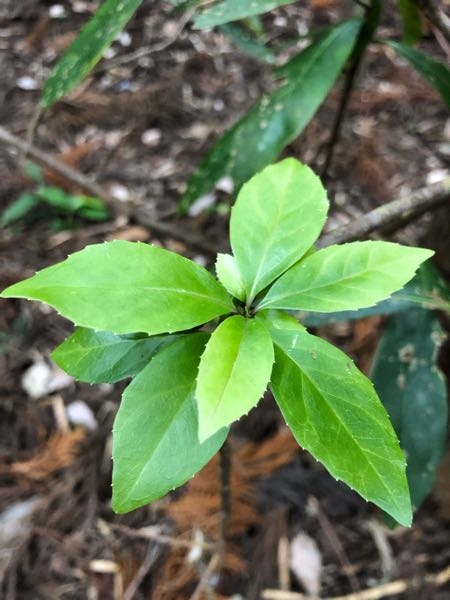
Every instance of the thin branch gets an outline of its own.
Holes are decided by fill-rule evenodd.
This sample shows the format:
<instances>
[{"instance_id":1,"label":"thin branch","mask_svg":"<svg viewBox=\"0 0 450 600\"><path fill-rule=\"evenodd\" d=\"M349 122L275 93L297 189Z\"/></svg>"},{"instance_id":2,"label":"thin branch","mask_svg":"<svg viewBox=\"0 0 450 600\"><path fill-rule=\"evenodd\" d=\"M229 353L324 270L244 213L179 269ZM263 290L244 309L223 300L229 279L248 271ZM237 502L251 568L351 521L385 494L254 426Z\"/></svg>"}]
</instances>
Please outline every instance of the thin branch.
<instances>
[{"instance_id":1,"label":"thin branch","mask_svg":"<svg viewBox=\"0 0 450 600\"><path fill-rule=\"evenodd\" d=\"M5 143L17 149L23 155L28 156L43 166L55 172L69 182L84 190L91 195L100 198L109 206L116 216L125 216L134 218L137 222L148 228L156 234L172 238L182 242L188 246L196 249L207 255L214 256L218 250L215 246L205 241L203 237L184 230L174 225L159 221L153 218L144 211L142 207L137 206L138 202L131 200L125 204L106 192L101 186L87 177L78 170L70 167L54 156L21 139L0 125L0 141Z\"/></svg>"},{"instance_id":2,"label":"thin branch","mask_svg":"<svg viewBox=\"0 0 450 600\"><path fill-rule=\"evenodd\" d=\"M218 543L219 552L223 558L225 552L225 548L229 524L231 507L231 488L230 484L231 474L231 462L232 448L227 438L219 451L220 467L220 479L221 507L221 519L219 536L219 545Z\"/></svg>"},{"instance_id":3,"label":"thin branch","mask_svg":"<svg viewBox=\"0 0 450 600\"><path fill-rule=\"evenodd\" d=\"M365 10L365 16L352 52L347 64L347 70L338 108L334 121L329 141L327 145L327 152L321 172L322 178L326 178L333 156L336 145L339 139L342 126L352 92L354 88L355 81L368 46L372 40L380 19L380 4L379 0L372 0L367 6L363 5Z\"/></svg>"},{"instance_id":4,"label":"thin branch","mask_svg":"<svg viewBox=\"0 0 450 600\"><path fill-rule=\"evenodd\" d=\"M117 523L109 523L108 527L114 530L118 531L131 538L152 540L161 544L168 545L175 548L181 548L192 549L193 546L200 547L204 550L208 550L210 551L216 548L216 545L212 543L186 540L165 535L158 532L151 526L138 529L134 529Z\"/></svg>"},{"instance_id":5,"label":"thin branch","mask_svg":"<svg viewBox=\"0 0 450 600\"><path fill-rule=\"evenodd\" d=\"M182 16L174 33L165 41L154 44L155 45L140 48L133 52L104 61L98 66L96 68L94 72L99 72L108 70L114 67L129 63L151 54L164 51L176 41L190 20L196 10L195 7L186 11L186 13Z\"/></svg>"},{"instance_id":6,"label":"thin branch","mask_svg":"<svg viewBox=\"0 0 450 600\"><path fill-rule=\"evenodd\" d=\"M158 546L151 542L149 542L146 554L137 572L125 591L122 600L133 600L138 589L144 579L147 575L154 564L158 556Z\"/></svg>"},{"instance_id":7,"label":"thin branch","mask_svg":"<svg viewBox=\"0 0 450 600\"><path fill-rule=\"evenodd\" d=\"M108 197L104 190L97 184L88 178L79 171L70 167L52 155L44 151L39 149L31 143L25 141L11 133L0 125L0 141L4 142L20 151L22 155L27 156L35 160L43 166L53 171L75 185L81 188L90 194L104 199L108 204L112 204L114 208L118 208L118 200Z\"/></svg>"},{"instance_id":8,"label":"thin branch","mask_svg":"<svg viewBox=\"0 0 450 600\"><path fill-rule=\"evenodd\" d=\"M319 524L326 536L338 559L341 564L343 572L347 578L353 591L356 592L360 590L360 586L358 580L352 571L352 567L344 548L334 528L322 508L318 500L314 496L310 496L309 503L313 508L317 517Z\"/></svg>"},{"instance_id":9,"label":"thin branch","mask_svg":"<svg viewBox=\"0 0 450 600\"><path fill-rule=\"evenodd\" d=\"M222 558L220 552L218 552L213 554L209 563L204 571L196 588L190 599L191 600L200 600L203 592L210 587L210 580L215 571L219 566L221 562Z\"/></svg>"},{"instance_id":10,"label":"thin branch","mask_svg":"<svg viewBox=\"0 0 450 600\"><path fill-rule=\"evenodd\" d=\"M448 42L450 42L450 17L446 15L446 14L439 5L438 0L413 0L414 2L419 8L428 18L433 25L441 32Z\"/></svg>"},{"instance_id":11,"label":"thin branch","mask_svg":"<svg viewBox=\"0 0 450 600\"><path fill-rule=\"evenodd\" d=\"M447 568L435 575L428 575L418 581L413 580L398 580L358 592L351 593L347 595L322 598L322 600L380 600L389 596L400 594L414 587L415 583L421 584L424 579L427 584L441 586L450 581L450 567ZM262 593L263 600L321 600L318 598L295 592L288 592L281 590L266 589Z\"/></svg>"},{"instance_id":12,"label":"thin branch","mask_svg":"<svg viewBox=\"0 0 450 600\"><path fill-rule=\"evenodd\" d=\"M376 231L384 231L388 228L392 231L401 227L428 211L435 209L447 203L450 198L450 177L441 182L425 187L409 195L385 204L371 211L360 218L356 219L345 225L335 229L321 237L318 246L323 247L331 245L365 238L370 233Z\"/></svg>"}]
</instances>

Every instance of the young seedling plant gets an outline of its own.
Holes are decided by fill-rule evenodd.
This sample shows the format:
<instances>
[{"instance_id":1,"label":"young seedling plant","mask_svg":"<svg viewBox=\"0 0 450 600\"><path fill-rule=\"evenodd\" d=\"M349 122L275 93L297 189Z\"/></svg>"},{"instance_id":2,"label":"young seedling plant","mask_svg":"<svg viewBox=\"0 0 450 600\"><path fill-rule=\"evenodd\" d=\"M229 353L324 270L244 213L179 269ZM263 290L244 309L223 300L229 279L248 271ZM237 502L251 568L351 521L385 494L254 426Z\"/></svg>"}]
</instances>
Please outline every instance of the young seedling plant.
<instances>
[{"instance_id":1,"label":"young seedling plant","mask_svg":"<svg viewBox=\"0 0 450 600\"><path fill-rule=\"evenodd\" d=\"M413 277L418 266L434 252L381 241L356 242L315 250L314 245L327 218L328 200L320 180L307 166L288 158L261 171L242 187L231 213L230 240L233 254L218 254L216 265L217 279L197 263L153 245L120 241L92 245L2 292L3 298L25 298L46 302L78 327L53 353L54 360L76 378L93 383L112 382L133 377L123 396L113 429L113 508L118 512L127 512L165 495L197 473L223 445L231 424L255 407L269 385L284 418L301 447L309 451L337 479L342 480L404 525L411 524L411 504L405 472L405 459L389 419L370 382L344 353L324 340L309 333L294 317L295 311L335 312L371 306L395 292Z\"/></svg>"}]
</instances>

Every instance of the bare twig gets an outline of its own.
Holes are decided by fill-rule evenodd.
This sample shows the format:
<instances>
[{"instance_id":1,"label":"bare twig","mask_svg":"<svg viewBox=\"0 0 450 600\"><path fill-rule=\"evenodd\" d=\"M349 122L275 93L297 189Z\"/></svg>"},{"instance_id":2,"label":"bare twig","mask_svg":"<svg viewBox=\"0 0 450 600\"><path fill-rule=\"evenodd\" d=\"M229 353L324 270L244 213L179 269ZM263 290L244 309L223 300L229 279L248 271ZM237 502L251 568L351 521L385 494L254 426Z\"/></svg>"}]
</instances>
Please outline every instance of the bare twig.
<instances>
[{"instance_id":1,"label":"bare twig","mask_svg":"<svg viewBox=\"0 0 450 600\"><path fill-rule=\"evenodd\" d=\"M376 519L367 521L366 526L372 537L377 548L380 558L382 577L382 583L385 582L390 581L395 569L395 563L391 547L388 541L385 527L378 521Z\"/></svg>"},{"instance_id":2,"label":"bare twig","mask_svg":"<svg viewBox=\"0 0 450 600\"><path fill-rule=\"evenodd\" d=\"M0 126L0 141L5 143L17 149L21 153L28 156L40 164L53 171L71 183L91 194L104 200L117 216L132 216L136 221L157 234L173 238L208 255L214 256L217 251L216 247L206 241L202 237L190 232L185 231L173 225L156 220L149 215L132 200L125 204L106 192L101 186L87 177L78 170L70 167L54 156L21 139Z\"/></svg>"},{"instance_id":3,"label":"bare twig","mask_svg":"<svg viewBox=\"0 0 450 600\"><path fill-rule=\"evenodd\" d=\"M321 172L321 177L326 178L333 156L336 145L339 139L342 126L350 97L354 88L355 81L368 46L372 39L378 25L380 17L380 0L370 0L369 5L362 4L365 11L365 15L357 38L352 52L347 64L347 70L338 108L333 125L329 141L327 145L327 151L324 163Z\"/></svg>"},{"instance_id":4,"label":"bare twig","mask_svg":"<svg viewBox=\"0 0 450 600\"><path fill-rule=\"evenodd\" d=\"M397 229L428 211L444 205L450 198L450 177L441 182L427 186L409 195L385 204L371 211L362 217L357 219L322 236L318 245L324 247L333 244L347 242L364 238L370 233L376 231L382 231L389 227L390 231Z\"/></svg>"},{"instance_id":5,"label":"bare twig","mask_svg":"<svg viewBox=\"0 0 450 600\"><path fill-rule=\"evenodd\" d=\"M19 150L22 154L35 160L42 165L58 174L70 182L78 186L93 195L102 198L117 209L119 202L115 199L109 198L103 189L97 184L88 178L79 171L70 167L52 155L23 140L11 133L5 128L0 126L0 141L5 143Z\"/></svg>"},{"instance_id":6,"label":"bare twig","mask_svg":"<svg viewBox=\"0 0 450 600\"><path fill-rule=\"evenodd\" d=\"M446 15L440 6L438 0L414 0L415 3L423 13L427 16L430 21L444 36L449 43L450 41L450 17Z\"/></svg>"},{"instance_id":7,"label":"bare twig","mask_svg":"<svg viewBox=\"0 0 450 600\"><path fill-rule=\"evenodd\" d=\"M316 597L313 597L300 593L269 589L262 591L262 598L265 600L380 600L386 597L402 593L409 589L413 588L416 582L414 580L399 580L377 586L372 588L342 596L329 597L320 599ZM426 583L437 586L441 586L450 581L450 567L448 567L436 575L429 575L424 578Z\"/></svg>"},{"instance_id":8,"label":"bare twig","mask_svg":"<svg viewBox=\"0 0 450 600\"><path fill-rule=\"evenodd\" d=\"M140 585L148 573L158 557L158 546L151 541L148 546L146 554L136 574L128 586L123 595L123 600L133 600Z\"/></svg>"},{"instance_id":9,"label":"bare twig","mask_svg":"<svg viewBox=\"0 0 450 600\"><path fill-rule=\"evenodd\" d=\"M375 231L384 231L388 226L390 230L397 229L426 212L441 206L447 202L450 197L450 177L441 182L427 186L403 198L397 199L375 209L364 216L355 220L324 235L319 242L319 247L360 239ZM23 152L44 166L54 171L73 184L102 199L119 215L124 214L125 209L124 204L105 192L102 187L85 176L79 170L69 167L54 156L27 143L0 126L0 141L5 143ZM170 224L154 219L140 207L134 206L134 202L130 200L130 214L135 220L155 233L181 241L190 247L195 248L208 255L214 256L218 248L206 241L202 237Z\"/></svg>"},{"instance_id":10,"label":"bare twig","mask_svg":"<svg viewBox=\"0 0 450 600\"><path fill-rule=\"evenodd\" d=\"M318 500L314 496L310 496L308 500L314 510L321 528L326 536L338 559L341 564L343 571L349 582L353 591L359 591L360 587L359 583L352 571L352 566L342 545L332 525L323 510Z\"/></svg>"},{"instance_id":11,"label":"bare twig","mask_svg":"<svg viewBox=\"0 0 450 600\"><path fill-rule=\"evenodd\" d=\"M175 548L183 548L190 549L194 546L200 546L205 550L213 550L216 546L215 544L204 542L200 542L196 540L189 541L165 535L155 531L153 527L146 527L138 529L134 529L117 523L108 523L108 527L114 530L121 532L128 537L152 540L161 544L169 545Z\"/></svg>"},{"instance_id":12,"label":"bare twig","mask_svg":"<svg viewBox=\"0 0 450 600\"><path fill-rule=\"evenodd\" d=\"M125 55L119 56L103 62L95 69L95 72L108 70L113 67L129 63L151 54L164 51L176 41L192 17L196 9L195 6L189 10L187 10L181 18L175 31L167 40L154 44L155 45L140 48L133 52Z\"/></svg>"},{"instance_id":13,"label":"bare twig","mask_svg":"<svg viewBox=\"0 0 450 600\"><path fill-rule=\"evenodd\" d=\"M203 591L209 587L209 583L212 576L220 564L222 559L220 552L218 552L213 554L211 558L209 563L204 571L196 588L190 599L191 600L199 600L202 596Z\"/></svg>"},{"instance_id":14,"label":"bare twig","mask_svg":"<svg viewBox=\"0 0 450 600\"><path fill-rule=\"evenodd\" d=\"M231 469L231 458L232 452L230 443L227 438L224 443L219 452L220 464L220 473L221 513L220 534L218 548L223 559L224 554L230 517L231 505L231 489L230 485Z\"/></svg>"}]
</instances>

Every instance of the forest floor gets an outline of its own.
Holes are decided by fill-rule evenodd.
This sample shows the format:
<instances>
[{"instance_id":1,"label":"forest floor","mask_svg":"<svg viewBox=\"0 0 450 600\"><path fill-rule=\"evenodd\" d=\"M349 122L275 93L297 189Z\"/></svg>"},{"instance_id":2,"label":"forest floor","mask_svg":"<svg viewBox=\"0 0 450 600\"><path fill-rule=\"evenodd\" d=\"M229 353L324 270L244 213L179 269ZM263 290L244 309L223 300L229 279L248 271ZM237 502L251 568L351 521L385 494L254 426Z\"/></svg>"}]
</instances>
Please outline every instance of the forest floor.
<instances>
[{"instance_id":1,"label":"forest floor","mask_svg":"<svg viewBox=\"0 0 450 600\"><path fill-rule=\"evenodd\" d=\"M268 396L232 430L232 511L224 566L211 565L211 543L218 538L220 515L219 464L216 458L180 492L121 517L110 510L111 428L124 385L82 385L59 371L49 358L51 350L71 332L69 323L44 306L20 301L3 301L0 313L0 594L5 600L182 600L292 598L281 593L270 595L269 589L316 593L319 598L450 600L450 457L447 451L434 490L416 514L412 528L387 529L378 511L329 476L323 468L297 447ZM271 68L240 52L224 34L194 30L178 15L170 14L168 3L145 0L132 22L88 80L40 118L32 143L98 182L116 201L111 219L95 224L40 208L16 225L0 231L0 285L1 289L89 244L113 239L152 242L212 266L215 251L226 251L229 199L226 191L216 191L217 208L177 217L177 204L188 178L214 140L272 85ZM385 46L375 45L369 50L354 90L326 184L334 206L328 226L332 228L364 215L368 210L448 177L450 154L450 118L437 93ZM65 0L63 18L53 18L52 2L39 0L5 1L0 8L0 125L25 140L48 70L91 13L95 3ZM292 39L307 28L338 22L343 16L343 1L315 1L279 8L263 20L272 40ZM391 235L396 240L435 248L436 263L445 277L450 277L450 209L440 208ZM384 318L376 317L322 328L318 331L350 354L367 373L383 328ZM337 85L304 133L284 151L319 169L339 100ZM0 211L11 205L24 190L32 191L36 184L24 173L22 157L13 146L0 147ZM429 30L421 47L445 61L445 46ZM399 38L402 26L388 9L380 36ZM45 180L70 192L80 191L71 182L48 170ZM449 343L443 347L440 366L450 376ZM148 48L136 58L134 50Z\"/></svg>"}]
</instances>

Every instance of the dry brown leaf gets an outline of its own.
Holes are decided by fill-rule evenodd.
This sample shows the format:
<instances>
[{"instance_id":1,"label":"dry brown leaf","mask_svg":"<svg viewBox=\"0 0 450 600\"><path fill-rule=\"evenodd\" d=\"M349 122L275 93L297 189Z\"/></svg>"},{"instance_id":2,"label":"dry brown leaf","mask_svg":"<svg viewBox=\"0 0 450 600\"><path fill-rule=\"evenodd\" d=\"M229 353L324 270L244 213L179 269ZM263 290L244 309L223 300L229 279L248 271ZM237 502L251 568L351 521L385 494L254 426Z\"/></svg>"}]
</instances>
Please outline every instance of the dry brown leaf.
<instances>
[{"instance_id":1,"label":"dry brown leaf","mask_svg":"<svg viewBox=\"0 0 450 600\"><path fill-rule=\"evenodd\" d=\"M50 477L56 472L71 465L75 457L79 450L79 446L86 434L84 430L80 428L64 434L56 433L51 436L37 454L28 460L19 462L12 463L8 469L10 475L21 477L35 481L44 481Z\"/></svg>"},{"instance_id":2,"label":"dry brown leaf","mask_svg":"<svg viewBox=\"0 0 450 600\"><path fill-rule=\"evenodd\" d=\"M231 506L228 533L228 541L222 571L239 575L246 574L246 565L232 541L233 537L241 535L261 522L261 514L258 508L255 489L256 480L261 477L265 477L290 462L298 450L298 446L290 432L286 429L261 444L247 443L233 453L231 459ZM218 541L221 521L220 472L219 459L217 455L187 484L185 492L180 498L170 503L165 510L173 522L179 535L189 533L195 527L202 531L205 536ZM184 600L189 598L199 578L198 568L187 562L185 550L172 549L158 576L158 583L152 593L152 600Z\"/></svg>"}]
</instances>

